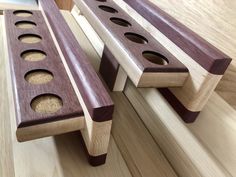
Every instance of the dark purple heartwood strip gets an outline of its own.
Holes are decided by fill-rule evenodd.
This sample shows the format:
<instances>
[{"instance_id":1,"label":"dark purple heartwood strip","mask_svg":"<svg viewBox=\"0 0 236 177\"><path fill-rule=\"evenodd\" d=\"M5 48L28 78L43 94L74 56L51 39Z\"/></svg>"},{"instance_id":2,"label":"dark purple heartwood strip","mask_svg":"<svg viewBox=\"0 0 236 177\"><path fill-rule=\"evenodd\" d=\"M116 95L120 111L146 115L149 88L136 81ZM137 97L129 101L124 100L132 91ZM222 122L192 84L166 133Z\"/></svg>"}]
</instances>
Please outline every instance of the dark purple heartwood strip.
<instances>
[{"instance_id":1,"label":"dark purple heartwood strip","mask_svg":"<svg viewBox=\"0 0 236 177\"><path fill-rule=\"evenodd\" d=\"M40 11L31 11L33 16L25 18L17 16L13 14L14 10L4 11L8 44L9 58L10 64L14 98L17 124L18 128L47 123L83 116L83 111L78 100L62 63L58 52L50 35L46 24ZM63 107L57 112L53 114L40 114L33 111L30 105L33 98L40 95L50 93L59 96L63 102ZM33 85L26 82L24 77L27 72L33 70L38 70L38 69L51 71L54 77L52 81L46 84L37 85ZM22 52L31 49L38 49L46 53L46 57L43 61L34 62L24 61L21 57ZM35 34L40 35L42 39L39 43L33 44L26 44L19 41L18 37L23 34ZM20 29L15 26L15 22L24 20L33 21L38 25L31 29Z\"/></svg>"},{"instance_id":2,"label":"dark purple heartwood strip","mask_svg":"<svg viewBox=\"0 0 236 177\"><path fill-rule=\"evenodd\" d=\"M113 90L115 83L119 67L119 63L117 62L115 58L106 46L104 48L103 55L102 57L100 66L99 71L101 75L111 91L113 91Z\"/></svg>"},{"instance_id":3,"label":"dark purple heartwood strip","mask_svg":"<svg viewBox=\"0 0 236 177\"><path fill-rule=\"evenodd\" d=\"M123 0L133 8L145 18L153 25L165 35L185 52L190 56L204 68L212 74L223 75L232 60L225 54L212 45L195 33L182 24L162 10L151 2L147 0Z\"/></svg>"},{"instance_id":4,"label":"dark purple heartwood strip","mask_svg":"<svg viewBox=\"0 0 236 177\"><path fill-rule=\"evenodd\" d=\"M75 4L87 6L89 10L93 15L97 17L96 19L87 18L98 34L101 34L105 31L101 31L102 28L105 28L109 33L107 37L110 39L111 36L116 39L116 40L125 52L129 55L132 62L136 64L139 69L144 72L188 72L188 69L174 56L157 41L141 26L113 1L111 0L106 0L106 2L95 1L87 0L74 0ZM169 61L168 65L159 65L151 62L144 58L141 54L145 51L153 51L158 53L164 56ZM138 43L131 41L124 36L128 33L134 33L143 36L146 40L146 44ZM120 18L125 20L129 22L131 26L126 27L118 25L109 20L113 17ZM103 10L98 7L101 5L103 5L111 7L117 10L117 13L110 13ZM108 39L103 38L104 42L112 53L114 54L114 51L120 49L115 49L106 44ZM98 21L100 28L98 28L94 24L92 20ZM82 8L81 7L80 11L86 15L86 9Z\"/></svg>"},{"instance_id":5,"label":"dark purple heartwood strip","mask_svg":"<svg viewBox=\"0 0 236 177\"><path fill-rule=\"evenodd\" d=\"M158 90L174 109L179 115L186 123L191 123L195 121L200 112L193 112L189 110L186 108L185 107L176 97L168 88L159 88Z\"/></svg>"},{"instance_id":6,"label":"dark purple heartwood strip","mask_svg":"<svg viewBox=\"0 0 236 177\"><path fill-rule=\"evenodd\" d=\"M92 119L95 121L100 122L104 121L111 120L114 108L113 102L110 97L99 78L97 74L90 63L86 55L75 38L69 27L60 12L57 6L53 0L38 0L43 9L48 19L52 29L56 37L60 47L69 67L72 74L75 80L83 99Z\"/></svg>"}]
</instances>

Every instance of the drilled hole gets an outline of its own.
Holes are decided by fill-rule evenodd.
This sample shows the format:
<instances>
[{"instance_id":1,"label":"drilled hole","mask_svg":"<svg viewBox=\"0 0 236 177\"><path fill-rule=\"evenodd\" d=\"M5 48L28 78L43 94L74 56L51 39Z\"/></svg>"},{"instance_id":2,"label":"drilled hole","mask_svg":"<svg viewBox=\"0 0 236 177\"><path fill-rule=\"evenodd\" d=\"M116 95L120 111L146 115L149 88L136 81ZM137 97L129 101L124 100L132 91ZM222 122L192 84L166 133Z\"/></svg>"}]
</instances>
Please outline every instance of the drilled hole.
<instances>
[{"instance_id":1,"label":"drilled hole","mask_svg":"<svg viewBox=\"0 0 236 177\"><path fill-rule=\"evenodd\" d=\"M126 38L132 41L133 42L137 43L144 44L148 43L148 40L144 37L140 35L135 33L129 33L131 32L127 33L124 34Z\"/></svg>"},{"instance_id":2,"label":"drilled hole","mask_svg":"<svg viewBox=\"0 0 236 177\"><path fill-rule=\"evenodd\" d=\"M111 13L117 13L119 12L115 9L109 6L100 5L99 8L103 10L104 11Z\"/></svg>"},{"instance_id":3,"label":"drilled hole","mask_svg":"<svg viewBox=\"0 0 236 177\"><path fill-rule=\"evenodd\" d=\"M37 43L41 41L42 40L41 36L34 34L25 34L20 36L19 37L18 39L22 42L25 43Z\"/></svg>"},{"instance_id":4,"label":"drilled hole","mask_svg":"<svg viewBox=\"0 0 236 177\"><path fill-rule=\"evenodd\" d=\"M111 20L111 21L116 24L121 26L128 27L132 25L127 21L126 20L119 18L113 17L109 19Z\"/></svg>"},{"instance_id":5,"label":"drilled hole","mask_svg":"<svg viewBox=\"0 0 236 177\"><path fill-rule=\"evenodd\" d=\"M16 10L18 11L14 11L13 14L20 17L28 17L32 16L33 13L29 11L25 10Z\"/></svg>"},{"instance_id":6,"label":"drilled hole","mask_svg":"<svg viewBox=\"0 0 236 177\"><path fill-rule=\"evenodd\" d=\"M53 78L53 74L50 71L46 70L31 70L33 71L28 71L30 72L26 73L25 78L26 81L31 84L35 84L36 85L49 83Z\"/></svg>"},{"instance_id":7,"label":"drilled hole","mask_svg":"<svg viewBox=\"0 0 236 177\"><path fill-rule=\"evenodd\" d=\"M167 65L169 63L168 59L164 56L156 52L150 51L146 51L142 53L143 57L147 59L148 61L158 65Z\"/></svg>"},{"instance_id":8,"label":"drilled hole","mask_svg":"<svg viewBox=\"0 0 236 177\"><path fill-rule=\"evenodd\" d=\"M18 21L20 22L16 22L15 25L17 28L28 29L34 28L36 25L36 23L29 21Z\"/></svg>"},{"instance_id":9,"label":"drilled hole","mask_svg":"<svg viewBox=\"0 0 236 177\"><path fill-rule=\"evenodd\" d=\"M63 105L62 99L58 96L53 94L46 94L35 97L31 102L31 107L35 112L43 114L50 114L55 113L61 109Z\"/></svg>"},{"instance_id":10,"label":"drilled hole","mask_svg":"<svg viewBox=\"0 0 236 177\"><path fill-rule=\"evenodd\" d=\"M24 60L29 61L35 62L36 61L40 61L44 59L45 59L46 55L46 53L40 50L26 50L28 51L24 51L21 55L21 56Z\"/></svg>"}]
</instances>

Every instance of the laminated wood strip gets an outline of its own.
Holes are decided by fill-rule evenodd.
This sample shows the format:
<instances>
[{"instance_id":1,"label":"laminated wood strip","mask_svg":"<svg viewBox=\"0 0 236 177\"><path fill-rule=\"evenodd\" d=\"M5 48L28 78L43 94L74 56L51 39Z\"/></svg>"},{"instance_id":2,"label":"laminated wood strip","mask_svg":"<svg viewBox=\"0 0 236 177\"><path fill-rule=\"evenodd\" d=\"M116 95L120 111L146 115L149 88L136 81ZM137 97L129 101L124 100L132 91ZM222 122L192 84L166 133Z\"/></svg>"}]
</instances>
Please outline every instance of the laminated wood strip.
<instances>
[{"instance_id":1,"label":"laminated wood strip","mask_svg":"<svg viewBox=\"0 0 236 177\"><path fill-rule=\"evenodd\" d=\"M81 119L79 126L79 128L83 128L83 111L71 84L59 55L52 39L43 17L40 11L23 11L31 15L23 17L15 14L19 11L9 10L4 11L9 55L12 78L17 124L18 129L34 126L41 126L57 122L57 121L61 121ZM38 110L33 110L33 101L40 96L47 96L50 95L62 101L61 109L60 107L52 113L47 113L35 112ZM26 74L31 71L47 71L51 73L53 77L50 82L43 84L33 84L26 81ZM23 59L23 55L25 51L40 51L45 54L45 58L40 61L28 61ZM40 35L41 41L32 44L20 41L19 36L26 34ZM23 21L24 22L30 22L35 25L31 29L18 28L16 24ZM52 98L47 97L48 101ZM57 105L48 105L54 107ZM28 41L32 42L32 38ZM36 55L31 59L35 59ZM63 133L62 129L59 133ZM48 137L51 133L47 133Z\"/></svg>"},{"instance_id":2,"label":"laminated wood strip","mask_svg":"<svg viewBox=\"0 0 236 177\"><path fill-rule=\"evenodd\" d=\"M162 94L166 98L183 120L189 123L195 121L199 113L204 107L213 92L223 75L217 74L213 74L202 66L200 62L194 58L195 56L194 54L188 53L180 46L176 44L176 39L170 40L166 34L168 32L160 30L159 27L156 28L152 25L142 16L132 8L123 1L117 0L116 2L123 9L130 14L130 16L136 20L139 24L145 27L156 40L157 40L174 55L189 69L189 76L182 87L176 88L165 88L159 89ZM211 63L211 59L207 58L202 58L199 54L199 57L207 63ZM195 51L190 44L188 50ZM175 33L176 33L176 29L168 29ZM227 58L227 62L232 60ZM220 60L217 59L217 61L222 61Z\"/></svg>"},{"instance_id":3,"label":"laminated wood strip","mask_svg":"<svg viewBox=\"0 0 236 177\"><path fill-rule=\"evenodd\" d=\"M39 1L39 6L42 11L51 33L58 48L59 48L63 63L65 66L68 74L78 97L82 106L85 116L85 127L81 132L85 146L89 156L89 161L91 165L95 166L99 165L104 164L106 160L106 156L108 149L112 120L111 121L114 108L113 102L94 69L90 63L89 60L79 44L53 0L45 1Z\"/></svg>"},{"instance_id":4,"label":"laminated wood strip","mask_svg":"<svg viewBox=\"0 0 236 177\"><path fill-rule=\"evenodd\" d=\"M228 56L219 50L202 38L185 26L158 7L151 2L147 0L135 0L137 1L129 0L123 0L128 4L145 18L154 26L159 30L191 57L205 69L209 72L213 74L217 74L222 75L226 70L230 64L231 60Z\"/></svg>"},{"instance_id":5,"label":"laminated wood strip","mask_svg":"<svg viewBox=\"0 0 236 177\"><path fill-rule=\"evenodd\" d=\"M178 87L183 85L188 75L188 69L175 57L169 52L146 31L125 12L111 0L103 1L92 1L86 0L80 1L74 0L75 4L79 7L81 11L85 16L103 40L105 44L134 83L137 87Z\"/></svg>"},{"instance_id":6,"label":"laminated wood strip","mask_svg":"<svg viewBox=\"0 0 236 177\"><path fill-rule=\"evenodd\" d=\"M113 103L110 97L95 71L91 65L87 57L82 49L76 40L73 34L60 13L54 1L51 0L47 1L40 0L39 2L40 6L43 10L50 24L53 31L71 72L84 102L93 121L100 122L107 121L112 119L113 110L114 108Z\"/></svg>"}]
</instances>

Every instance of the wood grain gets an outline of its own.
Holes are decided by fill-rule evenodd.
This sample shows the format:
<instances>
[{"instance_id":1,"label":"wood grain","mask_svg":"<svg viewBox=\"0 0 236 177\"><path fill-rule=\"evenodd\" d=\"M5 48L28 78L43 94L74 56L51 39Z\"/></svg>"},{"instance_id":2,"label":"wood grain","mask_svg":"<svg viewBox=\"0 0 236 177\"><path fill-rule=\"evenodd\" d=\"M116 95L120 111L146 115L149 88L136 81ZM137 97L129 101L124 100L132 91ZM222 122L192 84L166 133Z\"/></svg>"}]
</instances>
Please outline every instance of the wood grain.
<instances>
[{"instance_id":1,"label":"wood grain","mask_svg":"<svg viewBox=\"0 0 236 177\"><path fill-rule=\"evenodd\" d=\"M86 1L75 1L75 4L79 7L81 11L86 17L91 24L98 33L105 43L111 52L128 75L137 86L144 87L164 87L168 86L175 87L182 86L185 80L188 75L187 70L184 65L180 62L161 45L156 41L136 22L118 6L112 1L107 1L102 3L97 1L95 3L90 1L84 0ZM149 61L142 56L147 51L157 52L158 54L162 56L168 60L168 65L159 65ZM126 36L128 34L133 34L137 36L139 35L144 36L139 38L145 37L147 42L144 44L133 42L127 39ZM128 27L121 26L111 22L110 17L118 17L122 19L125 19L132 25ZM116 9L117 13L109 13L99 8L102 4ZM182 79L177 80L171 76L174 75L178 75ZM149 73L153 73L150 75L148 74L142 77L144 73ZM162 73L166 73L166 75L162 75ZM142 82L142 80L146 80L146 82ZM170 77L167 76L171 75Z\"/></svg>"},{"instance_id":2,"label":"wood grain","mask_svg":"<svg viewBox=\"0 0 236 177\"><path fill-rule=\"evenodd\" d=\"M60 13L54 1L50 0L51 1L38 1L43 10L50 24L55 35L59 45L74 78L83 99L91 117L94 121L101 122L111 120L114 106L106 90L102 84L96 73L89 62L87 57L74 37L74 36Z\"/></svg>"},{"instance_id":3,"label":"wood grain","mask_svg":"<svg viewBox=\"0 0 236 177\"><path fill-rule=\"evenodd\" d=\"M73 5L73 1L71 0L55 0L56 4L57 4L58 8L65 10L69 10L70 11L72 9Z\"/></svg>"},{"instance_id":4,"label":"wood grain","mask_svg":"<svg viewBox=\"0 0 236 177\"><path fill-rule=\"evenodd\" d=\"M188 28L172 17L166 13L157 6L149 1L139 0L135 1L129 0L125 0L126 4L127 3L138 12L160 31L178 46L185 52L205 69L211 73L216 74L223 75L232 60L225 54L212 45L192 31Z\"/></svg>"},{"instance_id":5,"label":"wood grain","mask_svg":"<svg viewBox=\"0 0 236 177\"><path fill-rule=\"evenodd\" d=\"M152 36L162 44L165 48L179 59L189 70L190 77L188 77L183 87L179 88L169 88L169 89L173 95L168 95L168 100L178 99L181 104L175 104L171 103L175 106L174 109L179 113L183 113L185 114L180 114L182 118L188 122L192 122L196 119L197 113L201 111L207 102L211 94L214 90L222 77L222 75L214 74L210 73L205 69L191 57L186 53L178 46L173 42L166 37L163 33L156 28L132 8L123 1L117 0L116 3L121 7L134 19L147 30L149 31ZM186 109L184 111L178 109L184 106ZM175 98L171 98L174 94Z\"/></svg>"},{"instance_id":6,"label":"wood grain","mask_svg":"<svg viewBox=\"0 0 236 177\"><path fill-rule=\"evenodd\" d=\"M172 16L209 42L210 43L225 53L233 59L230 65L216 89L217 93L219 93L232 107L236 108L236 72L236 53L235 51L236 43L234 39L236 38L235 34L236 27L235 14L234 10L236 7L235 1L227 0L208 1L200 0L194 0L190 2L187 2L183 0L176 1L168 0L149 0L159 6L163 10Z\"/></svg>"},{"instance_id":7,"label":"wood grain","mask_svg":"<svg viewBox=\"0 0 236 177\"><path fill-rule=\"evenodd\" d=\"M146 128L145 127L140 120L137 124L133 124L133 121L128 121L129 125L125 120L125 116L121 119L119 116L115 116L117 129L112 132L118 135L115 142L113 137L111 138L108 155L107 163L103 166L92 168L88 165L81 145L78 140L79 137L77 132L64 135L31 141L24 143L18 143L15 138L15 131L16 127L13 112L12 104L12 100L9 105L1 104L0 107L6 114L5 120L10 124L9 121L13 123L14 128L11 133L14 153L14 169L16 176L25 177L33 176L36 177L62 177L66 176L75 177L95 177L130 177L136 175L144 177L146 173L152 177L157 177L156 174L160 174L160 177L167 176L175 176L170 166L166 160L163 160L163 155L157 150L158 146L154 143L150 134L146 131L140 131ZM86 53L94 57L90 57L95 68L99 68L99 58L97 54L81 29L76 23L70 13L63 11L63 13L76 38L81 45L82 48L86 49ZM136 119L140 119L134 111L130 111L133 107L129 105L129 109L124 105L119 105L121 107L126 109L125 115L131 115ZM151 145L145 151L146 156L137 156L137 150L142 153L144 147L146 148L147 141ZM122 125L122 130L129 132L129 127L133 127L132 136L127 136L118 128ZM122 141L127 145L122 155L116 144L120 144L120 148L122 148ZM135 136L139 137L139 133L148 140L144 142L137 138L131 138ZM3 97L0 98L7 99L6 96L9 91L4 87ZM123 96L117 95L118 98L129 104L127 99ZM4 80L4 78L9 77L9 71L7 75L0 75L0 82ZM7 164L3 164L5 169L10 168L11 172L13 172L12 166L7 166ZM134 142L135 149L130 148L129 145L133 145L129 142ZM146 158L145 163L144 165L142 158ZM5 144L1 144L1 147L5 147ZM1 130L3 125L4 124L0 124ZM6 136L5 131L2 137ZM127 167L126 162L128 162L129 168ZM132 169L132 176L129 169ZM10 127L5 127L10 131ZM4 61L8 61L6 57ZM4 70L8 68L4 66ZM151 152L149 149L153 149ZM148 164L154 164L151 166Z\"/></svg>"},{"instance_id":8,"label":"wood grain","mask_svg":"<svg viewBox=\"0 0 236 177\"><path fill-rule=\"evenodd\" d=\"M0 15L0 54L1 52L0 59L0 116L0 122L1 120L0 129L0 157L1 155L0 162L0 176L14 177L15 176L14 171L14 164L12 150L11 133L11 129L9 119L9 112L8 108L9 100L7 94L8 96L8 90L7 92L8 87L6 75L6 64L7 62L5 58L5 53L7 48L7 44L3 40L5 32L4 27L5 27L3 17L4 16Z\"/></svg>"},{"instance_id":9,"label":"wood grain","mask_svg":"<svg viewBox=\"0 0 236 177\"><path fill-rule=\"evenodd\" d=\"M132 175L136 177L144 177L149 176L151 177L176 176L175 173L166 160L163 155L158 146L148 132L139 117L134 110L128 99L127 99L123 93L116 93L112 92L111 96L116 106L114 111L112 133L115 140L130 170ZM98 42L96 42L98 38L92 38L95 42L94 49L90 48L91 44L89 40L80 38L81 35L77 35L77 39L82 41L84 49L89 48L91 49L85 51L92 56L90 59L94 65L92 66L97 69L97 73L99 70L99 63L101 60L99 54L96 54L102 52L95 49L102 49L101 46L97 46ZM90 30L94 30L91 28L87 28L87 34L83 34L88 36L93 35ZM78 28L72 28L74 33L78 33ZM68 22L71 24L72 19L68 19ZM82 24L81 21L76 21L80 24ZM82 23L85 25L87 23Z\"/></svg>"},{"instance_id":10,"label":"wood grain","mask_svg":"<svg viewBox=\"0 0 236 177\"><path fill-rule=\"evenodd\" d=\"M186 125L168 103L156 89L136 89L130 81L126 85L125 93L131 102L137 112L153 136L156 141L160 146L162 150L165 154L176 171L178 175L185 177L194 176L202 176L206 177L217 176L232 176L231 171L227 171L229 170L224 167L229 162L223 160L224 158L221 154L217 154L213 153L215 148L219 147L219 144L214 143L206 147L204 142L199 141L200 136L195 136L192 131L187 128ZM234 142L233 136L228 135L231 140L228 145L233 148ZM213 109L208 109L204 109L209 115L214 113ZM217 141L218 137L215 132L214 132L211 137L213 139ZM203 136L206 141L205 137L211 138L207 134L202 133L198 132ZM205 122L207 126L212 126L212 123L208 124ZM221 149L221 152L224 153L226 149ZM220 109L224 107L222 105L216 109ZM198 131L203 131L199 126ZM224 113L222 112L221 116L225 117ZM204 116L203 119L207 119L209 118ZM191 126L195 127L195 122ZM223 132L219 131L219 135ZM235 152L230 151L230 154ZM204 125L202 123L201 127ZM201 116L198 117L201 119Z\"/></svg>"},{"instance_id":11,"label":"wood grain","mask_svg":"<svg viewBox=\"0 0 236 177\"><path fill-rule=\"evenodd\" d=\"M30 17L18 17L13 13L16 11L8 10L4 12L6 25L9 54L11 64L12 78L16 108L17 122L18 128L62 120L70 118L77 118L83 116L83 112L79 102L73 89L60 58L52 39L49 34L49 32L41 14L39 11L30 11L33 15ZM61 109L55 113L47 114L36 113L32 108L31 102L35 97L45 94L51 94L56 95L62 99L63 105ZM49 83L36 85L30 84L25 81L25 74L31 70L45 69L53 73L53 80ZM22 53L30 50L34 51L37 50L43 51L46 55L44 60L36 62L24 61L22 57ZM37 34L41 36L42 40L41 42L34 44L25 44L18 40L18 37L23 34ZM16 22L26 20L34 22L37 26L32 29L18 29L15 25Z\"/></svg>"},{"instance_id":12,"label":"wood grain","mask_svg":"<svg viewBox=\"0 0 236 177\"><path fill-rule=\"evenodd\" d=\"M126 86L125 93L134 107L147 128L161 148L168 160L172 165L179 176L189 177L190 176L235 176L235 143L234 114L235 116L234 110L221 99L218 95L214 93L200 115L198 120L195 123L187 125L183 123L175 112L156 89L137 89L133 86L128 92ZM134 152L125 146L124 145L124 141L129 145L133 145L124 136L120 135L115 138L122 151L126 154L123 156L130 160L130 155ZM123 124L114 118L116 129L113 133L115 137L117 132L121 134L120 127L130 127L135 126L133 122L129 124ZM86 34L89 39L95 40L94 47L99 54L100 52L101 46L97 46L99 39L95 38L92 30L87 29ZM142 174L135 170L133 174L138 176ZM79 21L78 23L87 26L86 22ZM136 169L137 165L131 165L131 169ZM129 119L117 119L118 120L125 120L128 122ZM136 129L135 134L144 131L137 131ZM200 153L200 155L196 155L196 151ZM225 146L229 147L226 152ZM186 136L191 139L186 140ZM140 146L136 145L135 149ZM81 17L75 19L83 19ZM163 123L167 121L169 123Z\"/></svg>"}]
</instances>

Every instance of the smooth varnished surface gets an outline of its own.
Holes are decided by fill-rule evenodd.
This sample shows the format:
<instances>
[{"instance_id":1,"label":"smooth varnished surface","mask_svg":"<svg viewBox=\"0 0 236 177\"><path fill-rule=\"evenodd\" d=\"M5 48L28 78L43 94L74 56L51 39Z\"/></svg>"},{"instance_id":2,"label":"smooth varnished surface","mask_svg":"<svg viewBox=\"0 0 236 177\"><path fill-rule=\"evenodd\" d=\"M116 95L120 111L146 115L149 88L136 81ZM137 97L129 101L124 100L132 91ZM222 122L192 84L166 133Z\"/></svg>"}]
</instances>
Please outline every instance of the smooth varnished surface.
<instances>
[{"instance_id":1,"label":"smooth varnished surface","mask_svg":"<svg viewBox=\"0 0 236 177\"><path fill-rule=\"evenodd\" d=\"M25 11L30 16L23 17L17 16L18 11L8 10L4 12L5 16L8 46L13 87L16 111L17 123L18 128L23 127L62 120L70 118L77 118L83 116L83 112L79 102L73 89L59 55L47 28L46 24L40 11ZM36 71L39 70L46 70L52 72L53 78L50 82L43 84L33 84L26 81L25 76L29 71ZM23 43L18 38L23 34L36 34L41 37L41 41L33 44ZM30 22L34 24L33 28L26 29L18 28L15 24L21 21ZM34 55L31 57L23 55L28 51L31 55L40 50L40 54ZM41 96L42 100L35 100ZM42 60L35 60L37 59L41 59L41 54L43 56ZM52 97L48 96L46 95L51 95ZM50 111L47 109L50 108Z\"/></svg>"},{"instance_id":2,"label":"smooth varnished surface","mask_svg":"<svg viewBox=\"0 0 236 177\"><path fill-rule=\"evenodd\" d=\"M221 75L225 72L229 65L231 61L230 57L225 54L212 45L185 26L169 15L162 10L156 5L150 2L151 1L139 0L135 1L131 0L125 0L126 4L127 3L138 12L164 34L184 51L189 55L203 67L208 71L213 74L217 74Z\"/></svg>"},{"instance_id":3,"label":"smooth varnished surface","mask_svg":"<svg viewBox=\"0 0 236 177\"><path fill-rule=\"evenodd\" d=\"M60 13L54 1L50 0L51 1L46 1L40 0L39 2L46 16L57 39L59 45L68 65L76 83L81 95L84 102L88 110L91 117L94 121L101 122L111 120L114 107L111 99L99 78L93 68L88 58L76 40L73 34Z\"/></svg>"}]
</instances>

